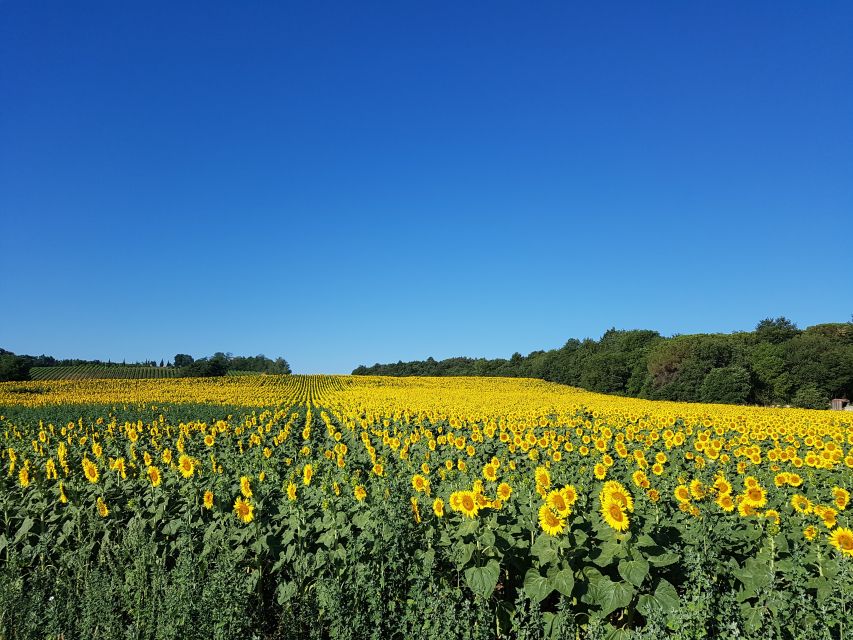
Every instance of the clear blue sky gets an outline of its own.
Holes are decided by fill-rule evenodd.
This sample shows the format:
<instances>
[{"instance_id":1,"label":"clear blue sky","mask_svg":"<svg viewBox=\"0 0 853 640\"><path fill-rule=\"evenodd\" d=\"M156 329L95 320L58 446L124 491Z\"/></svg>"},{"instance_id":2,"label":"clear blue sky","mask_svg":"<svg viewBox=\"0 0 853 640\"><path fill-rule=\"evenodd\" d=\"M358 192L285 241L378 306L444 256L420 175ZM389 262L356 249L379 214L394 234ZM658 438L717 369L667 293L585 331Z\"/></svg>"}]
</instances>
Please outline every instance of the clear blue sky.
<instances>
[{"instance_id":1,"label":"clear blue sky","mask_svg":"<svg viewBox=\"0 0 853 640\"><path fill-rule=\"evenodd\" d=\"M6 0L0 6L0 346L15 352L117 360L166 359L181 351L198 357L218 351L286 357L296 372L349 372L357 364L461 355L494 357L560 346L570 337L598 337L608 328L650 328L668 334L747 330L763 317L785 315L801 325L850 320L853 306L853 8L850 2L461 3L365 2L86 2Z\"/></svg>"}]
</instances>

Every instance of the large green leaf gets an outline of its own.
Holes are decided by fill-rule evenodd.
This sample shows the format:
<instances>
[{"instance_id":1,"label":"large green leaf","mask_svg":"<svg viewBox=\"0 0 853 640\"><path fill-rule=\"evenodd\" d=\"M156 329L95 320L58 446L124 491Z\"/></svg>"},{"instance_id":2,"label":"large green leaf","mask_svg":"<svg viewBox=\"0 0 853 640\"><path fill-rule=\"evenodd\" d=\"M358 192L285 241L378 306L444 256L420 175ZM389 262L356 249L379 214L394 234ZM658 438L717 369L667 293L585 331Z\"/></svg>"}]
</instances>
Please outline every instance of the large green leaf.
<instances>
[{"instance_id":1,"label":"large green leaf","mask_svg":"<svg viewBox=\"0 0 853 640\"><path fill-rule=\"evenodd\" d=\"M537 602L541 601L549 595L555 587L549 583L548 579L541 575L537 569L531 568L526 573L524 581L524 589L528 596Z\"/></svg>"},{"instance_id":2,"label":"large green leaf","mask_svg":"<svg viewBox=\"0 0 853 640\"><path fill-rule=\"evenodd\" d=\"M654 593L642 595L639 600L637 609L647 617L654 613L661 613L666 614L674 612L679 606L679 597L675 589L672 584L665 580L661 579Z\"/></svg>"},{"instance_id":3,"label":"large green leaf","mask_svg":"<svg viewBox=\"0 0 853 640\"><path fill-rule=\"evenodd\" d=\"M555 589L563 595L570 598L574 585L574 577L570 569L563 568L559 570L553 569L548 572L548 583L551 588Z\"/></svg>"},{"instance_id":4,"label":"large green leaf","mask_svg":"<svg viewBox=\"0 0 853 640\"><path fill-rule=\"evenodd\" d=\"M635 586L640 587L649 572L649 563L643 559L638 559L627 561L620 561L618 565L618 571L621 577Z\"/></svg>"},{"instance_id":5,"label":"large green leaf","mask_svg":"<svg viewBox=\"0 0 853 640\"><path fill-rule=\"evenodd\" d=\"M31 529L34 523L33 519L29 517L26 517L19 528L14 539L13 544L14 545L18 544Z\"/></svg>"},{"instance_id":6,"label":"large green leaf","mask_svg":"<svg viewBox=\"0 0 853 640\"><path fill-rule=\"evenodd\" d=\"M478 595L485 598L489 598L495 589L500 573L500 564L495 560L491 558L483 567L471 567L465 570L465 576L466 582L473 592Z\"/></svg>"},{"instance_id":7,"label":"large green leaf","mask_svg":"<svg viewBox=\"0 0 853 640\"><path fill-rule=\"evenodd\" d=\"M628 582L615 582L604 576L599 579L590 582L590 594L592 602L601 608L600 612L602 616L607 616L615 610L629 605L634 595L634 588Z\"/></svg>"}]
</instances>

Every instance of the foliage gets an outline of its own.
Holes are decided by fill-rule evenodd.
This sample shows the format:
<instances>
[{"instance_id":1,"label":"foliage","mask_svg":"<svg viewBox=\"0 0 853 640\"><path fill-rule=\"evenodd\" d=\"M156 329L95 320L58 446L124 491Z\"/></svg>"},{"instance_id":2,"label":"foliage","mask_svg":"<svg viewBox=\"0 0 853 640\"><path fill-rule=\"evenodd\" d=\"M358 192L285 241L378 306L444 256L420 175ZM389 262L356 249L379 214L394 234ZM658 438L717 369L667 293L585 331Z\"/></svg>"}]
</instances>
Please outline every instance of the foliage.
<instances>
[{"instance_id":1,"label":"foliage","mask_svg":"<svg viewBox=\"0 0 853 640\"><path fill-rule=\"evenodd\" d=\"M670 403L605 396L534 380L357 378L324 376L254 376L210 379L9 382L0 387L0 638L466 638L592 639L597 638L760 638L840 640L848 635L853 586L853 537L849 492L853 483L853 440L849 413Z\"/></svg>"},{"instance_id":2,"label":"foliage","mask_svg":"<svg viewBox=\"0 0 853 640\"><path fill-rule=\"evenodd\" d=\"M853 322L817 325L801 331L788 318L763 319L752 333L681 335L665 338L652 331L626 331L611 329L598 340L569 340L561 349L534 352L526 356L515 354L509 360L457 358L357 367L354 375L431 376L491 376L540 378L599 392L664 400L736 404L791 405L813 408L826 408L830 397L853 397Z\"/></svg>"}]
</instances>

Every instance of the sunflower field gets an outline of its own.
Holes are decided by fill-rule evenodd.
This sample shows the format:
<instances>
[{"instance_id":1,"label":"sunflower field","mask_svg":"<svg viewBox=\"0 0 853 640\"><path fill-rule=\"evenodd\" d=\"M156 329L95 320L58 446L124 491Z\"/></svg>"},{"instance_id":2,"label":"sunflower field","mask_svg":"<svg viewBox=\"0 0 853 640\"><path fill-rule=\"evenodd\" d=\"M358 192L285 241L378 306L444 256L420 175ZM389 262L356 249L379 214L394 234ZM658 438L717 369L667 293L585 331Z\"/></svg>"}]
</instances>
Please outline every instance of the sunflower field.
<instances>
[{"instance_id":1,"label":"sunflower field","mask_svg":"<svg viewBox=\"0 0 853 640\"><path fill-rule=\"evenodd\" d=\"M492 378L402 378L287 375L207 379L73 380L0 383L0 640L96 638L376 638L572 638L735 638L838 639L853 637L853 414L838 412L656 402L600 395L542 381Z\"/></svg>"}]
</instances>

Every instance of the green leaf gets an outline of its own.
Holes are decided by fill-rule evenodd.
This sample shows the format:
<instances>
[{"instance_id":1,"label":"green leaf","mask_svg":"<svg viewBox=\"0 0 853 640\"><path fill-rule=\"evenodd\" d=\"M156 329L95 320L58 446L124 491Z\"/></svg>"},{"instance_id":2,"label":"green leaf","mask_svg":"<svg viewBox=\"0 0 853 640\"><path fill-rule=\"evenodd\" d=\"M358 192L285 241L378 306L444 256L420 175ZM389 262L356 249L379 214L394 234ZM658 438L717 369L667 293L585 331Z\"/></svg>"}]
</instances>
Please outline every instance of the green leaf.
<instances>
[{"instance_id":1,"label":"green leaf","mask_svg":"<svg viewBox=\"0 0 853 640\"><path fill-rule=\"evenodd\" d=\"M458 534L463 537L474 534L477 530L479 524L478 520L475 519L471 520L467 520L460 526L458 530Z\"/></svg>"},{"instance_id":2,"label":"green leaf","mask_svg":"<svg viewBox=\"0 0 853 640\"><path fill-rule=\"evenodd\" d=\"M557 553L554 547L554 538L547 534L543 533L538 536L531 548L531 552L538 560L541 565L546 565L554 562L557 558Z\"/></svg>"},{"instance_id":3,"label":"green leaf","mask_svg":"<svg viewBox=\"0 0 853 640\"><path fill-rule=\"evenodd\" d=\"M528 596L536 602L540 602L546 598L552 591L554 587L550 585L548 580L540 574L536 568L530 568L525 575L524 584L524 589Z\"/></svg>"},{"instance_id":4,"label":"green leaf","mask_svg":"<svg viewBox=\"0 0 853 640\"><path fill-rule=\"evenodd\" d=\"M465 570L465 578L468 585L474 593L484 598L489 598L495 589L500 573L500 564L495 560L491 559L483 567L471 567Z\"/></svg>"},{"instance_id":5,"label":"green leaf","mask_svg":"<svg viewBox=\"0 0 853 640\"><path fill-rule=\"evenodd\" d=\"M673 564L679 560L680 556L676 553L669 552L656 556L651 556L647 557L648 562L655 567L664 567Z\"/></svg>"},{"instance_id":6,"label":"green leaf","mask_svg":"<svg viewBox=\"0 0 853 640\"><path fill-rule=\"evenodd\" d=\"M619 575L625 580L637 587L640 587L649 572L649 563L643 559L624 561L619 561L618 568Z\"/></svg>"},{"instance_id":7,"label":"green leaf","mask_svg":"<svg viewBox=\"0 0 853 640\"><path fill-rule=\"evenodd\" d=\"M458 564L461 566L467 565L471 558L474 550L477 546L473 543L470 543L461 545L460 550L459 560Z\"/></svg>"},{"instance_id":8,"label":"green leaf","mask_svg":"<svg viewBox=\"0 0 853 640\"><path fill-rule=\"evenodd\" d=\"M19 528L14 539L13 544L14 545L18 544L31 529L34 523L31 517L26 517Z\"/></svg>"},{"instance_id":9,"label":"green leaf","mask_svg":"<svg viewBox=\"0 0 853 640\"><path fill-rule=\"evenodd\" d=\"M574 587L574 577L570 569L562 569L558 571L549 571L548 582L550 587L556 590L566 597L570 597Z\"/></svg>"},{"instance_id":10,"label":"green leaf","mask_svg":"<svg viewBox=\"0 0 853 640\"><path fill-rule=\"evenodd\" d=\"M625 582L615 582L604 576L594 582L590 582L590 593L593 604L597 605L601 608L600 615L607 616L618 608L627 607L630 603L634 594L634 590L632 586Z\"/></svg>"},{"instance_id":11,"label":"green leaf","mask_svg":"<svg viewBox=\"0 0 853 640\"><path fill-rule=\"evenodd\" d=\"M752 607L748 605L743 605L741 611L744 621L744 629L751 633L757 632L762 626L762 611L760 607Z\"/></svg>"}]
</instances>

